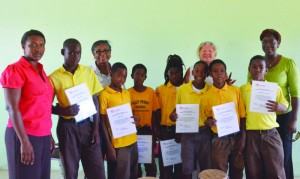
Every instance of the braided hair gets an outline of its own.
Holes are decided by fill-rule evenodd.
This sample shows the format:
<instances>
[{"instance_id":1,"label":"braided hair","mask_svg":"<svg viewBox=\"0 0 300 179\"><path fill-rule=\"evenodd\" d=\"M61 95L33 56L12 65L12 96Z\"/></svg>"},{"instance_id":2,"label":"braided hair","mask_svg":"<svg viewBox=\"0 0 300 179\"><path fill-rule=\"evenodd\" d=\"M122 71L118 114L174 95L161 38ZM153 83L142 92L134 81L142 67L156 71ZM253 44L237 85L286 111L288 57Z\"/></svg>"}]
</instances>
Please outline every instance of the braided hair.
<instances>
[{"instance_id":1,"label":"braided hair","mask_svg":"<svg viewBox=\"0 0 300 179\"><path fill-rule=\"evenodd\" d=\"M181 79L179 79L183 82L184 81L183 74L183 65L185 68L185 66L180 56L179 56L175 54L173 55L169 55L167 60L167 64L164 72L165 84L164 82L165 86L169 81L169 77L168 73L170 68L174 67L179 69L181 73Z\"/></svg>"}]
</instances>

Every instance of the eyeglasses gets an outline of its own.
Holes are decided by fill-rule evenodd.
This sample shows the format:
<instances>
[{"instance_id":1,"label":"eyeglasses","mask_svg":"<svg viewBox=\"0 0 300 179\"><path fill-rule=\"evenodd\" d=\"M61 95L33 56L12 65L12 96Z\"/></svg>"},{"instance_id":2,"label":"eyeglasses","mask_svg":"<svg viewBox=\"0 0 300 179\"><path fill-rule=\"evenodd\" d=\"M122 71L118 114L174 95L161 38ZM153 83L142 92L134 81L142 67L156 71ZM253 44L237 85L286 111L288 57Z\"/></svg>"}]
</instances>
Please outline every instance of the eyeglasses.
<instances>
[{"instance_id":1,"label":"eyeglasses","mask_svg":"<svg viewBox=\"0 0 300 179\"><path fill-rule=\"evenodd\" d=\"M112 51L110 50L104 50L102 51L94 51L95 54L100 55L103 53L106 54L108 54Z\"/></svg>"},{"instance_id":2,"label":"eyeglasses","mask_svg":"<svg viewBox=\"0 0 300 179\"><path fill-rule=\"evenodd\" d=\"M295 138L290 141L293 142L297 141L300 137L300 132L299 130L295 136Z\"/></svg>"}]
</instances>

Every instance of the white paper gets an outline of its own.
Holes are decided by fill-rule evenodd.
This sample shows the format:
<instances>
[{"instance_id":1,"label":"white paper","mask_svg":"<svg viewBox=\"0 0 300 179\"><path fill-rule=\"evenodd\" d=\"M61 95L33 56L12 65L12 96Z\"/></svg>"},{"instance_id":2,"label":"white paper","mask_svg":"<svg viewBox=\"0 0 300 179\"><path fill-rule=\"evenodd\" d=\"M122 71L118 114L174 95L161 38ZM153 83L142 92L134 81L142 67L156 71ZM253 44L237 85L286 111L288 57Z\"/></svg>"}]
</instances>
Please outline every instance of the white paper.
<instances>
[{"instance_id":1,"label":"white paper","mask_svg":"<svg viewBox=\"0 0 300 179\"><path fill-rule=\"evenodd\" d=\"M138 144L138 163L152 163L152 135L138 135L137 146Z\"/></svg>"},{"instance_id":2,"label":"white paper","mask_svg":"<svg viewBox=\"0 0 300 179\"><path fill-rule=\"evenodd\" d=\"M168 140L160 141L160 145L162 154L163 162L164 167L180 163L182 162L181 157L181 146L180 142L179 144L175 142L175 139L172 139Z\"/></svg>"},{"instance_id":3,"label":"white paper","mask_svg":"<svg viewBox=\"0 0 300 179\"><path fill-rule=\"evenodd\" d=\"M65 91L67 97L71 105L75 104L79 105L79 111L77 115L75 116L74 117L77 123L97 113L92 97L85 83L81 83L83 84L77 85L75 86L66 90Z\"/></svg>"},{"instance_id":4,"label":"white paper","mask_svg":"<svg viewBox=\"0 0 300 179\"><path fill-rule=\"evenodd\" d=\"M176 112L178 116L176 123L176 133L198 133L199 131L199 104L177 104L176 107Z\"/></svg>"},{"instance_id":5,"label":"white paper","mask_svg":"<svg viewBox=\"0 0 300 179\"><path fill-rule=\"evenodd\" d=\"M128 103L125 104L110 108L107 109L107 113L109 120L113 136L114 139L119 138L133 133L137 133L136 128L134 121L130 104Z\"/></svg>"},{"instance_id":6,"label":"white paper","mask_svg":"<svg viewBox=\"0 0 300 179\"><path fill-rule=\"evenodd\" d=\"M216 125L218 132L218 137L220 137L234 133L239 131L240 130L239 125L238 118L235 107L234 102L231 102L216 106L214 106L212 107L215 119L217 120Z\"/></svg>"},{"instance_id":7,"label":"white paper","mask_svg":"<svg viewBox=\"0 0 300 179\"><path fill-rule=\"evenodd\" d=\"M252 81L252 89L250 101L250 111L252 112L265 113L269 114L273 114L275 112L269 112L267 108L266 109L266 104L268 101L269 100L276 101L276 95L278 86L277 83L268 82L258 81Z\"/></svg>"}]
</instances>

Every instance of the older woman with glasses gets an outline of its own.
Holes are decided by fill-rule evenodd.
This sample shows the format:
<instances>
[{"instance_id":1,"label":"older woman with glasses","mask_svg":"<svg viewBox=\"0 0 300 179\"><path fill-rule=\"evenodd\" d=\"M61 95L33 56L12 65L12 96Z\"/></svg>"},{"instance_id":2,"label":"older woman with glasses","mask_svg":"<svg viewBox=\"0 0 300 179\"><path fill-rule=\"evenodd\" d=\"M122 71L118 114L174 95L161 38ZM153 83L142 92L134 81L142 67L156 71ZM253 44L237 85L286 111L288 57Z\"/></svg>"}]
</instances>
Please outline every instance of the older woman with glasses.
<instances>
[{"instance_id":1,"label":"older woman with glasses","mask_svg":"<svg viewBox=\"0 0 300 179\"><path fill-rule=\"evenodd\" d=\"M277 121L280 126L277 129L279 133L282 140L284 152L284 166L287 179L293 179L294 177L293 173L292 150L292 136L297 130L297 118L299 107L299 81L300 81L298 68L293 60L285 57L277 53L277 49L279 48L281 41L281 35L276 30L272 29L266 29L260 34L260 39L262 43L262 48L265 54L267 65L268 71L264 78L268 81L278 83L282 90L285 98L289 103L289 107L285 113L277 114ZM250 79L250 77L247 78Z\"/></svg>"}]
</instances>

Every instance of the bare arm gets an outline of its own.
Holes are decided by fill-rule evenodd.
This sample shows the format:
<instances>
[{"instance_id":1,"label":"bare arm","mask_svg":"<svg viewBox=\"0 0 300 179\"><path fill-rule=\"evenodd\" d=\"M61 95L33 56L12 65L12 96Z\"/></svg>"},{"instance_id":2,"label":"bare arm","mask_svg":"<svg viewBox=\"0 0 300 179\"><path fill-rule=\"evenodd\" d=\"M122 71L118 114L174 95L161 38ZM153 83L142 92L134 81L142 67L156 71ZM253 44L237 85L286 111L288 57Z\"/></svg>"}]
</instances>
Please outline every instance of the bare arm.
<instances>
[{"instance_id":1,"label":"bare arm","mask_svg":"<svg viewBox=\"0 0 300 179\"><path fill-rule=\"evenodd\" d=\"M190 72L190 68L188 68L184 76L184 83L189 83Z\"/></svg>"},{"instance_id":2,"label":"bare arm","mask_svg":"<svg viewBox=\"0 0 300 179\"><path fill-rule=\"evenodd\" d=\"M24 164L29 165L29 164L33 165L34 163L34 153L33 148L24 127L23 120L21 113L19 109L19 103L21 96L21 88L16 89L8 88L4 88L4 93L6 104L6 110L8 111L9 115L10 118L15 131L20 141L21 145L21 162Z\"/></svg>"},{"instance_id":3,"label":"bare arm","mask_svg":"<svg viewBox=\"0 0 300 179\"><path fill-rule=\"evenodd\" d=\"M97 111L98 112L94 114L93 117L94 124L93 133L92 142L91 140L92 144L92 149L95 145L99 145L100 141L99 130L99 112L100 106L98 98L98 94L95 94L92 96L95 107Z\"/></svg>"},{"instance_id":4,"label":"bare arm","mask_svg":"<svg viewBox=\"0 0 300 179\"><path fill-rule=\"evenodd\" d=\"M109 134L108 133L107 126L105 121L108 121L108 119L107 115L102 115L102 114L100 115L101 121L100 119L101 123L101 127L103 132L106 145L108 153L108 156L111 161L114 162L116 161L116 154L115 149L114 149L110 140Z\"/></svg>"}]
</instances>

